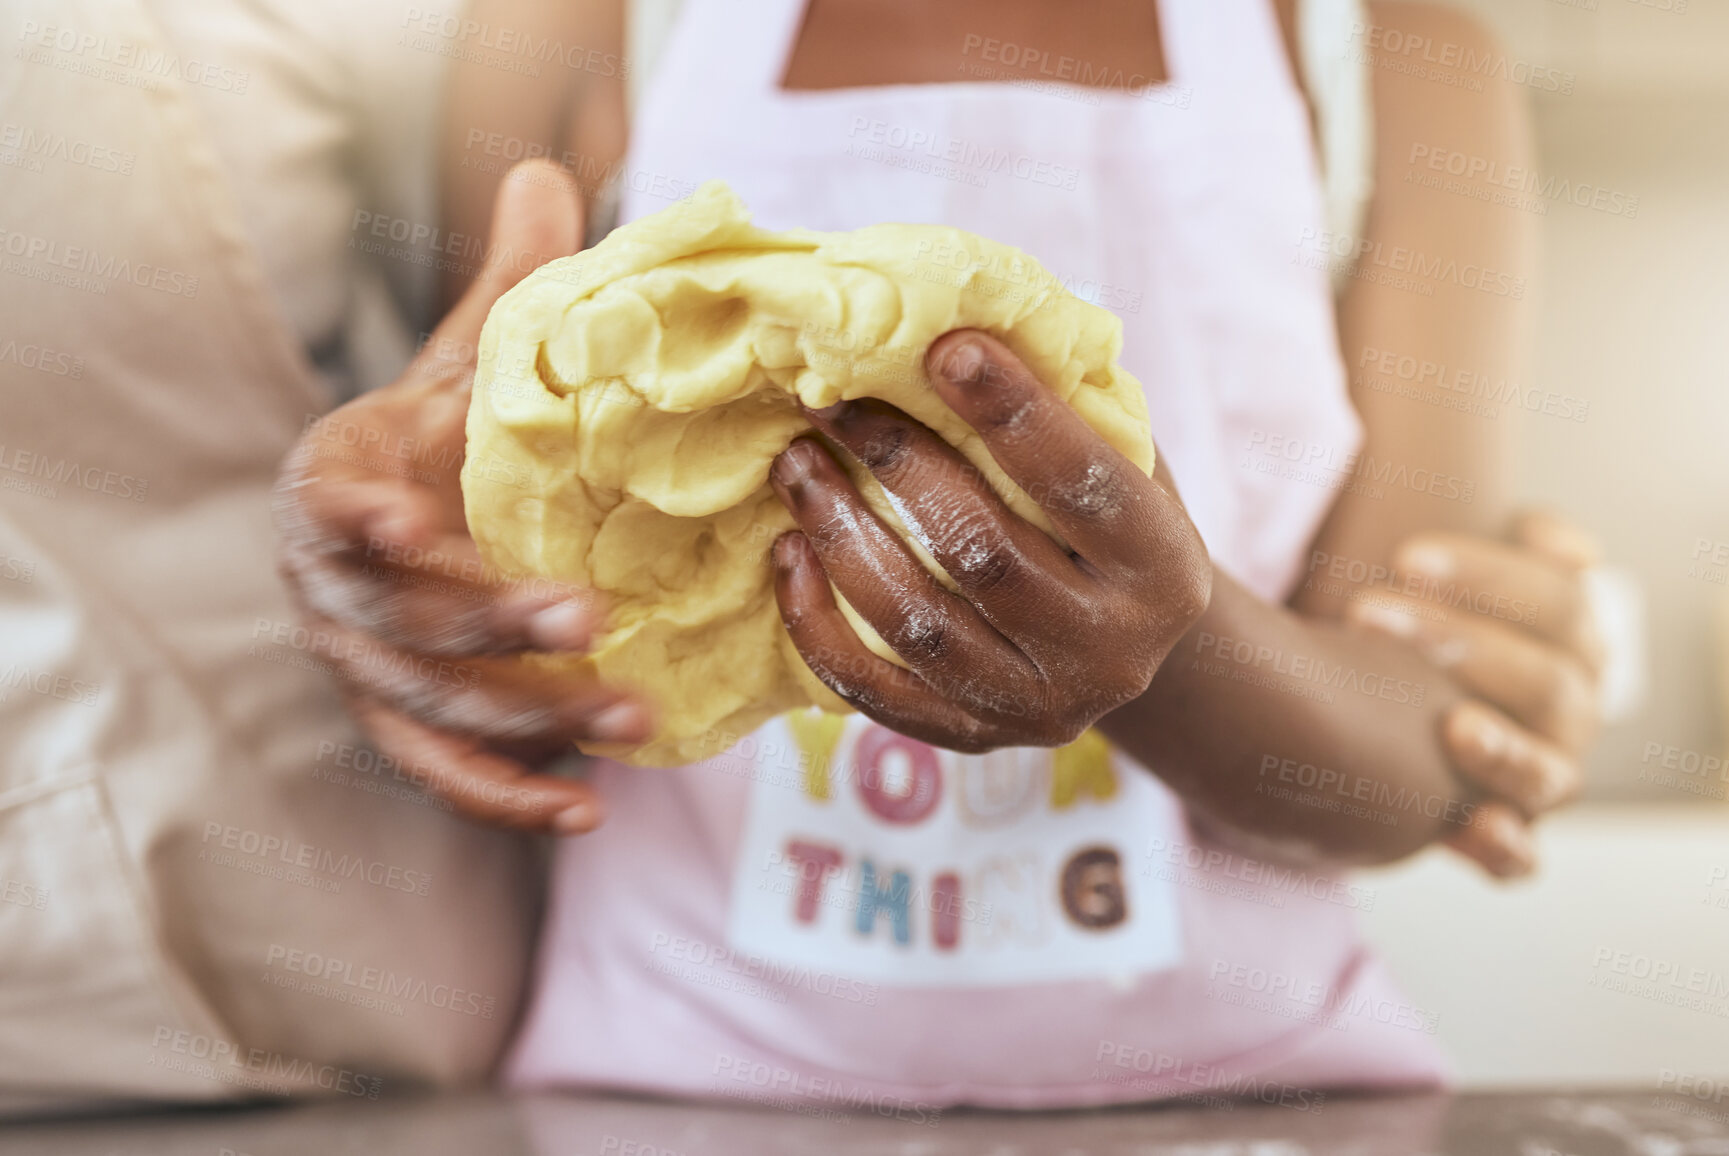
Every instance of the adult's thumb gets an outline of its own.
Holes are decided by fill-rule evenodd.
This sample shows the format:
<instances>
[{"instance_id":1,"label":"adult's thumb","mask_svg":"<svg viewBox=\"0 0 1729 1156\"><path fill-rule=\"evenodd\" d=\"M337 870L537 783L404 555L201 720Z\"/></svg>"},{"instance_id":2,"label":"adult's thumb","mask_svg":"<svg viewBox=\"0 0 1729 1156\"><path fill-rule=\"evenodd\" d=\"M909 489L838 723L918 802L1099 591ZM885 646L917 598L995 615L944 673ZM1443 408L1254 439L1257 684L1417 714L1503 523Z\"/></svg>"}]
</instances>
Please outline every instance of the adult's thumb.
<instances>
[{"instance_id":1,"label":"adult's thumb","mask_svg":"<svg viewBox=\"0 0 1729 1156\"><path fill-rule=\"evenodd\" d=\"M545 262L577 252L583 235L584 211L574 176L550 160L542 158L518 163L507 173L499 187L494 205L484 270L434 332L435 345L469 351L469 362L488 312L500 296Z\"/></svg>"}]
</instances>

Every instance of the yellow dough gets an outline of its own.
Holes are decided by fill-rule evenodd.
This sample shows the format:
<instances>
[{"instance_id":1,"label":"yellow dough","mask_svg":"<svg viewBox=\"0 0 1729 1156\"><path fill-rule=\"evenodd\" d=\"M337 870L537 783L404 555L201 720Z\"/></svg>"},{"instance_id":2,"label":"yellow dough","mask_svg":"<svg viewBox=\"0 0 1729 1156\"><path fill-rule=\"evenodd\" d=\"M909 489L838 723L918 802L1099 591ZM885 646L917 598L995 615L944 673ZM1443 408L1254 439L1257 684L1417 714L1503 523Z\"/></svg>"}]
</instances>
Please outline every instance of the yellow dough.
<instances>
[{"instance_id":1,"label":"yellow dough","mask_svg":"<svg viewBox=\"0 0 1729 1156\"><path fill-rule=\"evenodd\" d=\"M642 765L675 766L721 752L778 712L813 705L839 713L850 709L810 673L781 624L773 592L770 547L794 523L766 483L771 460L809 425L799 408L867 396L885 399L934 431L974 463L1016 513L1052 533L1040 509L996 466L979 437L938 398L922 367L929 344L952 328L980 328L1000 338L1117 450L1150 475L1154 455L1141 387L1117 362L1122 329L1117 317L1068 293L1054 277L1017 249L944 226L882 224L847 233L762 231L727 185L711 181L682 203L618 228L594 248L536 270L495 305L482 333L462 481L469 527L488 562L511 574L537 576L601 591L610 610L606 628L587 655L528 655L524 662L595 673L608 684L640 692L655 707L658 730L646 745L583 744L583 750ZM878 485L854 468L864 498L901 536L912 540ZM898 663L881 639L842 603L867 646ZM947 584L936 562L914 541L918 556Z\"/></svg>"}]
</instances>

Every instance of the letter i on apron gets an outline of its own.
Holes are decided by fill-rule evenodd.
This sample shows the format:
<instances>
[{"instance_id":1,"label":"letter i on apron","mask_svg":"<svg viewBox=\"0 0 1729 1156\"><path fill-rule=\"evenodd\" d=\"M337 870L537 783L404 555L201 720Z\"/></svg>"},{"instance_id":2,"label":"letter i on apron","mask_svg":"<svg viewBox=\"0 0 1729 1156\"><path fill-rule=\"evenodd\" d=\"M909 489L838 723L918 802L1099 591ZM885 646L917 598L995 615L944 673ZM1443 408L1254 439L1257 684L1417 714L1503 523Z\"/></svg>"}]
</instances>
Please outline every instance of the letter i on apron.
<instances>
[{"instance_id":1,"label":"letter i on apron","mask_svg":"<svg viewBox=\"0 0 1729 1156\"><path fill-rule=\"evenodd\" d=\"M1179 918L1170 883L1138 870L1138 852L1151 832L1168 832L1174 818L1171 798L1145 771L1118 766L1107 742L1094 731L1062 749L1015 748L963 756L897 734L861 716L841 717L811 711L786 715L761 733L762 749L787 752L784 770L758 764L733 883L729 937L736 949L889 985L978 987L1145 974L1173 966L1180 958Z\"/></svg>"}]
</instances>

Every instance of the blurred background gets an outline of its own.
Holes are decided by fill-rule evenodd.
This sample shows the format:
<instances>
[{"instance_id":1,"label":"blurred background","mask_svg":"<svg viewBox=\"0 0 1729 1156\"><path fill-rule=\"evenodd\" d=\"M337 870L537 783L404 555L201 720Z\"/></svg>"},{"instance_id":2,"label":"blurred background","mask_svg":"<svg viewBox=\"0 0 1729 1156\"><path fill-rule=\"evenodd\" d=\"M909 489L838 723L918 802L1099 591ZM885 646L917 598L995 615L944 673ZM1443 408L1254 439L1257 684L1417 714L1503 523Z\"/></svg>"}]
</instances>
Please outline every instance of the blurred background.
<instances>
[{"instance_id":1,"label":"blurred background","mask_svg":"<svg viewBox=\"0 0 1729 1156\"><path fill-rule=\"evenodd\" d=\"M1538 416L1523 420L1520 492L1568 511L1603 536L1610 561L1631 571L1643 589L1650 660L1644 701L1630 717L1607 729L1589 767L1593 798L1673 801L1680 792L1639 778L1647 742L1715 757L1725 754L1723 621L1729 553L1695 558L1700 541L1729 543L1729 407L1724 338L1729 326L1729 59L1729 4L1721 0L1458 0L1497 30L1511 58L1573 77L1571 93L1532 90L1540 176L1611 190L1639 200L1635 216L1616 215L1554 200L1541 220L1544 245L1536 387L1590 403L1583 423ZM1729 789L1720 773L1709 776L1720 799Z\"/></svg>"},{"instance_id":2,"label":"blurred background","mask_svg":"<svg viewBox=\"0 0 1729 1156\"><path fill-rule=\"evenodd\" d=\"M1729 4L1724 0L1456 0L1495 29L1515 62L1560 71L1572 90L1531 93L1541 177L1592 185L1639 200L1635 214L1615 214L1556 200L1540 218L1544 249L1534 387L1589 403L1583 422L1534 414L1520 418L1519 493L1570 513L1603 537L1609 559L1635 589L1644 625L1643 691L1608 728L1590 761L1586 802L1543 827L1545 869L1529 884L1488 891L1440 853L1379 875L1371 932L1416 1004L1432 1009L1466 1086L1653 1083L1678 1073L1721 1077L1729 1066L1729 783L1723 768L1729 635L1729 393L1725 386L1729 291Z\"/></svg>"}]
</instances>

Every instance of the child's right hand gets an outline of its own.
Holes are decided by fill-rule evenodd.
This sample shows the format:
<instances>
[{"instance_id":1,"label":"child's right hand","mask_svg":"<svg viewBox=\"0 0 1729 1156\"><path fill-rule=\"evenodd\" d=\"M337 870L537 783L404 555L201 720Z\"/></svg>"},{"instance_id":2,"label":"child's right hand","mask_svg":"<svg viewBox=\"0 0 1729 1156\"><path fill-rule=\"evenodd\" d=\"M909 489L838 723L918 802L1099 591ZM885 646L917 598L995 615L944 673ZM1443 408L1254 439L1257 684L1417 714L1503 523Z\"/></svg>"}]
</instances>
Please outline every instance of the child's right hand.
<instances>
[{"instance_id":1,"label":"child's right hand","mask_svg":"<svg viewBox=\"0 0 1729 1156\"><path fill-rule=\"evenodd\" d=\"M571 178L548 161L519 164L499 189L487 269L442 323L401 379L335 410L307 431L291 453L276 487L280 569L315 636L315 655L345 681L352 711L382 752L401 760L404 772L471 818L500 826L572 834L592 829L601 819L600 801L584 782L534 771L581 740L636 741L647 737L650 721L643 705L584 677L530 670L515 657L520 650L575 650L586 645L597 615L587 591L526 589L500 579L485 566L466 528L459 477L475 352L482 325L494 301L536 266L578 249L582 213Z\"/></svg>"}]
</instances>

